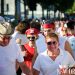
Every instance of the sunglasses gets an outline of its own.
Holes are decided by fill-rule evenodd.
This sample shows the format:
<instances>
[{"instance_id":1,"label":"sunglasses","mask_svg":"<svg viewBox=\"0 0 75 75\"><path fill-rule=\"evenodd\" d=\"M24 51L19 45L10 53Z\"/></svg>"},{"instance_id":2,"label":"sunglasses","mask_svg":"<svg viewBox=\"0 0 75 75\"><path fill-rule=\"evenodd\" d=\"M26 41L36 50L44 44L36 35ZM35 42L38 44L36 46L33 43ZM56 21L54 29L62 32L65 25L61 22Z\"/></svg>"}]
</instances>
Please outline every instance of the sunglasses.
<instances>
[{"instance_id":1,"label":"sunglasses","mask_svg":"<svg viewBox=\"0 0 75 75\"><path fill-rule=\"evenodd\" d=\"M34 36L30 37L26 37L30 40L30 39L33 40L36 38Z\"/></svg>"},{"instance_id":2,"label":"sunglasses","mask_svg":"<svg viewBox=\"0 0 75 75\"><path fill-rule=\"evenodd\" d=\"M56 45L56 41L52 41L54 42L47 42L47 45Z\"/></svg>"}]
</instances>

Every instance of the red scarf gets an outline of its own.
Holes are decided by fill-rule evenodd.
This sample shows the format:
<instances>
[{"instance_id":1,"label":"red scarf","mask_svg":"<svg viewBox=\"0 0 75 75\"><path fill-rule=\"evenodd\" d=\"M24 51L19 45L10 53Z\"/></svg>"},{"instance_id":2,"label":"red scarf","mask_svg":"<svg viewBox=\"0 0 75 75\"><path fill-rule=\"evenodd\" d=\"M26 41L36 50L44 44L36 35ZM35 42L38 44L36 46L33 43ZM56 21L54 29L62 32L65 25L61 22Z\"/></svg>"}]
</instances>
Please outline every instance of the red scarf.
<instances>
[{"instance_id":1,"label":"red scarf","mask_svg":"<svg viewBox=\"0 0 75 75\"><path fill-rule=\"evenodd\" d=\"M24 57L24 61L27 66L31 69L32 65L32 59L34 55L34 50L36 50L32 47L31 47L27 44L25 44L24 47L27 52L27 56Z\"/></svg>"}]
</instances>

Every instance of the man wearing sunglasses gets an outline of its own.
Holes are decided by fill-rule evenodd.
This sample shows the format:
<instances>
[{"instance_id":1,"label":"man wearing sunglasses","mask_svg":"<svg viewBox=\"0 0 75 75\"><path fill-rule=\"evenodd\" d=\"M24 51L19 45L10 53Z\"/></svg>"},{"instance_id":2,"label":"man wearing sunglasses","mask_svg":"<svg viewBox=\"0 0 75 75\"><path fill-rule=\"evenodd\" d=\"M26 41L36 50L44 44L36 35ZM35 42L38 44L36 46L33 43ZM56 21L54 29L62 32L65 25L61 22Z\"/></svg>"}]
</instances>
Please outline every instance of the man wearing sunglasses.
<instances>
[{"instance_id":1,"label":"man wearing sunglasses","mask_svg":"<svg viewBox=\"0 0 75 75\"><path fill-rule=\"evenodd\" d=\"M16 75L16 62L18 62L23 72L27 74L28 75L32 75L32 74L28 67L24 64L24 60L22 54L21 55L21 50L19 46L19 45L16 44L15 39L11 38L12 30L12 28L10 24L6 22L2 22L4 23L0 23L0 75Z\"/></svg>"},{"instance_id":2,"label":"man wearing sunglasses","mask_svg":"<svg viewBox=\"0 0 75 75\"><path fill-rule=\"evenodd\" d=\"M59 47L59 40L58 35L54 33L50 33L50 35L48 35L44 38L47 38L45 40L47 47L46 51L45 51L42 53L41 53L38 55L33 67L33 75L71 75L69 71L68 70L69 67L74 67L75 66L75 62L73 58L70 54L69 52L65 51L60 48Z\"/></svg>"}]
</instances>

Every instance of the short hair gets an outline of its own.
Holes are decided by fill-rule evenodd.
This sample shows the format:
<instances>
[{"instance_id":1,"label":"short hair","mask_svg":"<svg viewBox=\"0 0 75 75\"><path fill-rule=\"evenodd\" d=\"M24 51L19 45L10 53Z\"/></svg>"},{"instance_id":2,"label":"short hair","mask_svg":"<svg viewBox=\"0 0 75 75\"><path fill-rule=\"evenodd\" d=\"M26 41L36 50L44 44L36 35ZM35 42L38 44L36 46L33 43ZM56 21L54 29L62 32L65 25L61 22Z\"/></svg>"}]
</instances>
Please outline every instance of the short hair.
<instances>
[{"instance_id":1,"label":"short hair","mask_svg":"<svg viewBox=\"0 0 75 75\"><path fill-rule=\"evenodd\" d=\"M19 23L16 27L16 30L20 31L23 35L24 34L26 30L30 28L30 24L28 22L24 21L20 22Z\"/></svg>"},{"instance_id":2,"label":"short hair","mask_svg":"<svg viewBox=\"0 0 75 75\"><path fill-rule=\"evenodd\" d=\"M52 38L56 38L57 41L59 41L59 38L57 34L55 33L50 33L50 34L46 36L46 39L54 37Z\"/></svg>"},{"instance_id":3,"label":"short hair","mask_svg":"<svg viewBox=\"0 0 75 75\"><path fill-rule=\"evenodd\" d=\"M67 28L72 29L70 30L74 30L75 22L73 21L69 21L67 24Z\"/></svg>"},{"instance_id":4,"label":"short hair","mask_svg":"<svg viewBox=\"0 0 75 75\"><path fill-rule=\"evenodd\" d=\"M41 30L41 26L40 22L32 21L31 20L30 26L31 28L35 28L39 30L40 31Z\"/></svg>"}]
</instances>

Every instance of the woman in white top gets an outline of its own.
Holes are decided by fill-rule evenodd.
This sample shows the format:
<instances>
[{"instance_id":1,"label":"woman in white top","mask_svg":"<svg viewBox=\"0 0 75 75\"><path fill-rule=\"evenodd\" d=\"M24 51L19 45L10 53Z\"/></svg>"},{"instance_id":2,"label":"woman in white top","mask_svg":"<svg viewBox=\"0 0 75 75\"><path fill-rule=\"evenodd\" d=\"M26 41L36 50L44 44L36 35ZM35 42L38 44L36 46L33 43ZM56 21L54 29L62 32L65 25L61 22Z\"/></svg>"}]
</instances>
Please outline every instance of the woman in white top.
<instances>
[{"instance_id":1,"label":"woman in white top","mask_svg":"<svg viewBox=\"0 0 75 75\"><path fill-rule=\"evenodd\" d=\"M33 69L33 75L59 75L60 72L60 75L69 75L68 72L68 67L73 67L75 65L75 61L74 60L70 54L70 53L66 51L59 48L59 40L58 36L54 33L49 34L51 35L46 36L46 40L45 41L47 45L47 48L45 52L44 50L44 52L39 54L34 64Z\"/></svg>"}]
</instances>

